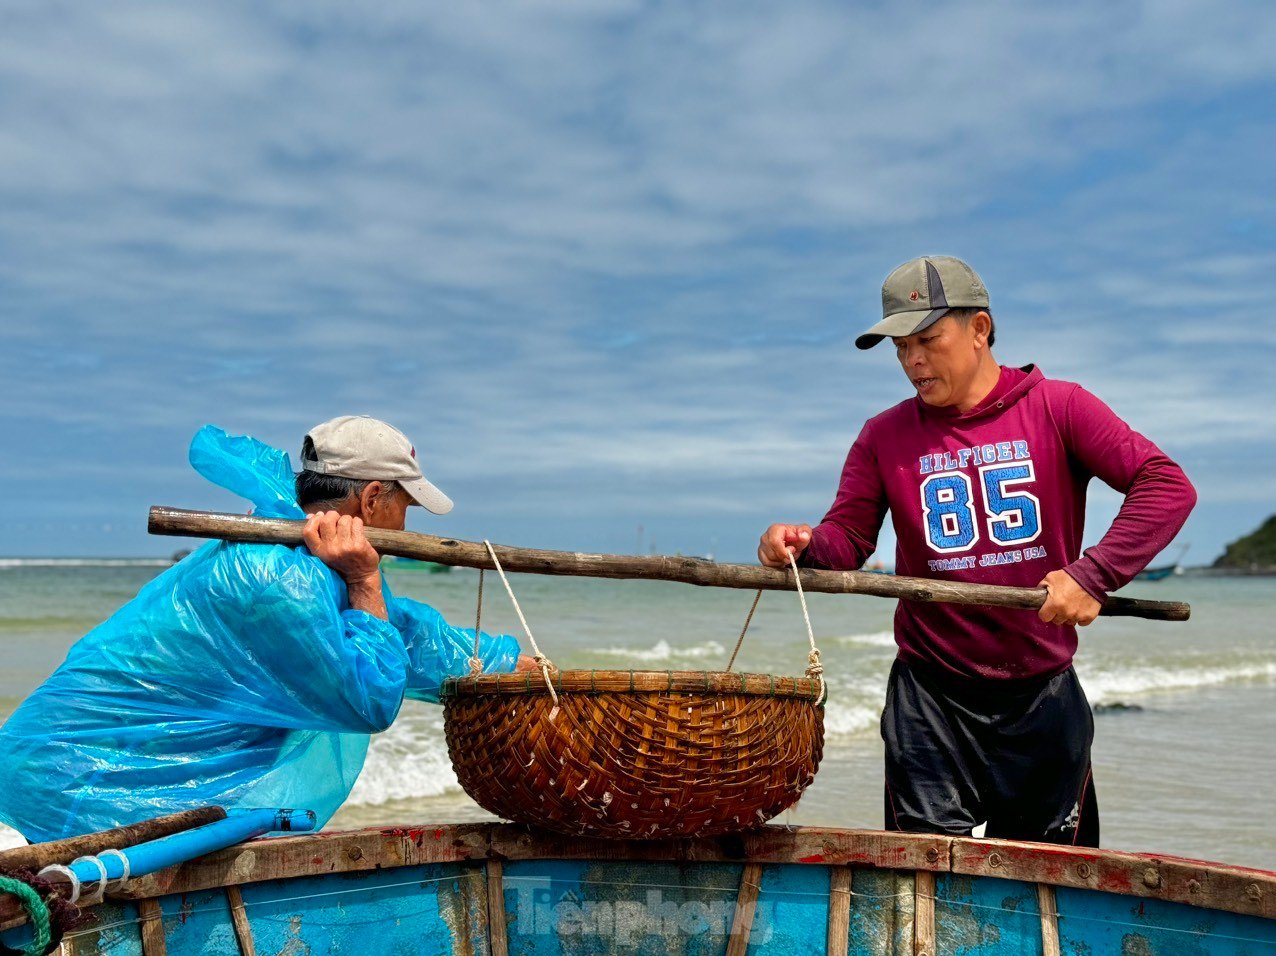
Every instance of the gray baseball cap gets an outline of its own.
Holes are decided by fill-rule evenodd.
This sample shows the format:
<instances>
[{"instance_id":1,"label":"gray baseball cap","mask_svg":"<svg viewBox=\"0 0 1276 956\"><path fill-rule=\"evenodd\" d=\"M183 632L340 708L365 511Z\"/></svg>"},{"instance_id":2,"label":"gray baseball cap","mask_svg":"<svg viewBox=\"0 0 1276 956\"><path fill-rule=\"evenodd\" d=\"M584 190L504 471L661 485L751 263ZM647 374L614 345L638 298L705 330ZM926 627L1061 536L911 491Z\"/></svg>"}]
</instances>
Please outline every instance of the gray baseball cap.
<instances>
[{"instance_id":1,"label":"gray baseball cap","mask_svg":"<svg viewBox=\"0 0 1276 956\"><path fill-rule=\"evenodd\" d=\"M855 340L858 349L869 349L886 337L903 337L919 333L940 319L952 308L989 308L989 296L983 282L970 266L961 260L951 256L927 256L911 260L899 266L886 278L882 288L883 319Z\"/></svg>"},{"instance_id":2,"label":"gray baseball cap","mask_svg":"<svg viewBox=\"0 0 1276 956\"><path fill-rule=\"evenodd\" d=\"M404 434L385 422L365 416L341 416L315 426L306 437L313 446L315 458L302 457L303 470L366 481L397 481L414 500L434 514L445 514L453 508L453 502L423 476L414 447Z\"/></svg>"}]
</instances>

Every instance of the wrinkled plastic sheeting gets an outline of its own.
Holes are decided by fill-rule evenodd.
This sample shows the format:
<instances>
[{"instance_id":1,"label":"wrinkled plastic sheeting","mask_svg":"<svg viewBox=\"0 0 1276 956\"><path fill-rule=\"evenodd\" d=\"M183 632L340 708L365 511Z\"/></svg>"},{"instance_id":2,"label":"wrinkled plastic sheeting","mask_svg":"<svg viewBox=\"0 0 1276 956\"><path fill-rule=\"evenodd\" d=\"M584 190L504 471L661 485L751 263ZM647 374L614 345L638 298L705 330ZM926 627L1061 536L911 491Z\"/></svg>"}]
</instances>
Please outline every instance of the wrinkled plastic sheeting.
<instances>
[{"instance_id":1,"label":"wrinkled plastic sheeting","mask_svg":"<svg viewBox=\"0 0 1276 956\"><path fill-rule=\"evenodd\" d=\"M444 677L468 673L474 630L453 628L430 606L393 596L382 580L390 622L349 608L345 582L304 548L209 542L147 584L132 601L74 645L60 668L20 706L0 731L7 780L0 797L0 818L33 842L95 831L199 805L296 807L314 810L322 826L347 797L364 763L370 735L390 726L405 695L435 702ZM288 455L255 440L204 427L191 444L190 462L204 477L249 499L257 516L300 518ZM519 653L515 638L483 634L479 646L485 672L510 671Z\"/></svg>"}]
</instances>

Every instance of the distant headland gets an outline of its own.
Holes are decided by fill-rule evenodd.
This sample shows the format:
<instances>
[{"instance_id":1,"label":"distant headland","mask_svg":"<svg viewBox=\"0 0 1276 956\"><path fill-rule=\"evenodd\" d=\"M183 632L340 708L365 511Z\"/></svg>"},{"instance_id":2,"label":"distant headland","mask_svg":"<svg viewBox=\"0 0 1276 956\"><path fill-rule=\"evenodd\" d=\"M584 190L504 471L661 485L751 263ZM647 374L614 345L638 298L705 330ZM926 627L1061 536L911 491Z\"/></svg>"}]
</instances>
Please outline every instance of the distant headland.
<instances>
[{"instance_id":1,"label":"distant headland","mask_svg":"<svg viewBox=\"0 0 1276 956\"><path fill-rule=\"evenodd\" d=\"M1272 515L1255 531L1229 544L1222 555L1213 563L1213 568L1225 571L1248 573L1276 574L1276 515Z\"/></svg>"}]
</instances>

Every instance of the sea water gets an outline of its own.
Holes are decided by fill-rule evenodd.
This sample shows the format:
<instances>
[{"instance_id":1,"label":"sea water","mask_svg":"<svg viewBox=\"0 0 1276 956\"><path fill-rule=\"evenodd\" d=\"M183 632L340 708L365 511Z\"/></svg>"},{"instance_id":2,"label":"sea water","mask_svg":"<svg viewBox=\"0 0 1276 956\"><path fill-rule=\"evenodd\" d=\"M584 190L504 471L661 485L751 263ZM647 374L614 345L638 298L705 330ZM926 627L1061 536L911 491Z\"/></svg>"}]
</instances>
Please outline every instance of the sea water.
<instances>
[{"instance_id":1,"label":"sea water","mask_svg":"<svg viewBox=\"0 0 1276 956\"><path fill-rule=\"evenodd\" d=\"M1187 624L1104 618L1082 631L1076 666L1096 712L1095 773L1105 847L1182 855L1276 870L1276 737L1276 579L1185 576L1132 586L1124 594L1191 602L1194 614ZM511 582L542 650L561 668L722 670L730 657L753 593L664 583L511 575ZM814 594L807 598L829 688L824 759L814 785L778 822L876 828L882 825L882 757L878 726L887 672L895 651L891 630L894 602L872 597ZM163 567L163 561L80 562L0 560L0 716L5 716L61 662L72 642L113 612ZM346 827L419 821L444 822L491 819L459 790L447 756L440 707L408 701L394 727L374 738L363 775L331 826ZM806 665L808 641L796 593L766 592L744 641L736 670L799 675ZM449 574L389 571L393 591L433 604L457 625L473 626L478 573L459 569ZM506 595L491 575L484 590L483 628L524 636Z\"/></svg>"}]
</instances>

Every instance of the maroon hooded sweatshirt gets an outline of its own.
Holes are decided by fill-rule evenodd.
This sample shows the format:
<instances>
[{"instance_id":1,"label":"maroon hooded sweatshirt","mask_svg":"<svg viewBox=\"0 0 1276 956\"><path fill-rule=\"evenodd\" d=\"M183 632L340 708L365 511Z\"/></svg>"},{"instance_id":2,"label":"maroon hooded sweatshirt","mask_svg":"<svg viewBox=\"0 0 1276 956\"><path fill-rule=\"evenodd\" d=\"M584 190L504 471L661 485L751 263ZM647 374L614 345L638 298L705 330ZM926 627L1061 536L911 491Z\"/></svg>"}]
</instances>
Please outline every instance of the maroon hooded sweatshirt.
<instances>
[{"instance_id":1,"label":"maroon hooded sweatshirt","mask_svg":"<svg viewBox=\"0 0 1276 956\"><path fill-rule=\"evenodd\" d=\"M848 455L835 502L814 533L801 563L814 567L855 570L873 553L885 513L889 508L897 538L897 574L973 583L1035 587L1047 573L1062 568L1097 600L1130 582L1179 532L1196 501L1196 492L1178 465L1078 384L1046 379L1037 368L1003 368L997 385L977 407L966 412L928 405L916 396L867 421ZM1046 678L1069 667L1077 647L1076 627L1045 624L1031 611L900 600L894 621L900 658L959 677L999 679ZM1103 540L1081 554L1087 484L1095 476L1126 497Z\"/></svg>"}]
</instances>

